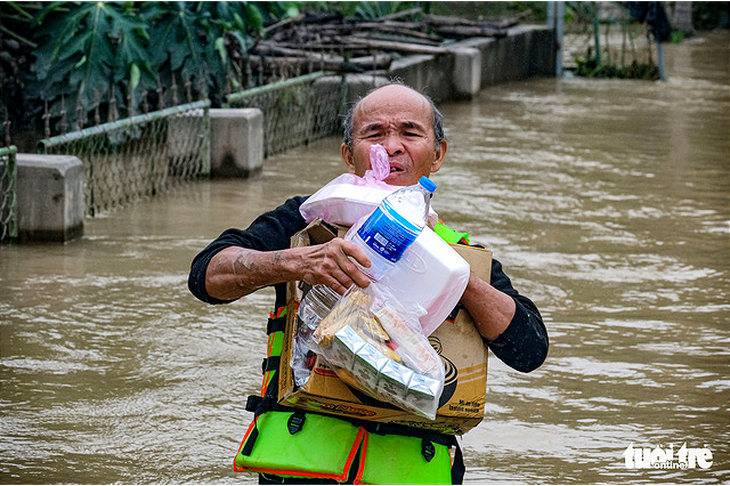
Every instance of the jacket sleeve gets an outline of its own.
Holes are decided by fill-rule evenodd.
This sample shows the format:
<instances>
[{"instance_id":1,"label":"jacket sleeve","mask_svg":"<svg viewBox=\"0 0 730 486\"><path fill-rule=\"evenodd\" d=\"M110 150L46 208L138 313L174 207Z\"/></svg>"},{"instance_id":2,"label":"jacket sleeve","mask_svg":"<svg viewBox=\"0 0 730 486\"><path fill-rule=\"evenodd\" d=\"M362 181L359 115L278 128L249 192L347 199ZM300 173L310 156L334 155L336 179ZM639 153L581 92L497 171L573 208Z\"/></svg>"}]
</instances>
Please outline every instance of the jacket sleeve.
<instances>
[{"instance_id":1,"label":"jacket sleeve","mask_svg":"<svg viewBox=\"0 0 730 486\"><path fill-rule=\"evenodd\" d=\"M247 229L243 230L233 228L225 231L196 256L192 262L188 280L188 287L192 294L200 300L212 304L218 304L232 302L228 300L219 300L208 295L205 285L205 276L208 265L213 256L223 249L234 246L252 249L260 251L274 251L289 248L291 236L306 226L306 222L299 213L299 207L306 197L298 196L288 200L281 206L258 217Z\"/></svg>"},{"instance_id":2,"label":"jacket sleeve","mask_svg":"<svg viewBox=\"0 0 730 486\"><path fill-rule=\"evenodd\" d=\"M494 259L492 263L491 282L492 286L512 297L516 304L515 315L506 330L493 341L485 341L485 343L499 359L514 369L523 372L529 372L538 368L547 357L549 342L547 331L536 305L528 298L519 294L512 286L510 279L503 273L501 263Z\"/></svg>"}]
</instances>

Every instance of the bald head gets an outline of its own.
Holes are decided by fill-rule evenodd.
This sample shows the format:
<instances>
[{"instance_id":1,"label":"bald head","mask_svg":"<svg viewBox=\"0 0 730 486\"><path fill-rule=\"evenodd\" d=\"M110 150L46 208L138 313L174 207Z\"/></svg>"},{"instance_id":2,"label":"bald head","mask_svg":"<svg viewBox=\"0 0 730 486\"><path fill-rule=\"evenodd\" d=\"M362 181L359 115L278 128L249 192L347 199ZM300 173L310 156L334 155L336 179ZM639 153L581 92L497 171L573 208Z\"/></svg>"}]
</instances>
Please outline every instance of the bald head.
<instances>
[{"instance_id":1,"label":"bald head","mask_svg":"<svg viewBox=\"0 0 730 486\"><path fill-rule=\"evenodd\" d=\"M346 115L343 124L343 143L350 149L352 149L353 137L353 125L363 110L374 108L374 105L385 99L409 104L413 106L425 105L431 112L431 120L435 143L436 148L445 138L443 126L443 116L430 98L414 89L400 83L394 82L374 89L352 106Z\"/></svg>"}]
</instances>

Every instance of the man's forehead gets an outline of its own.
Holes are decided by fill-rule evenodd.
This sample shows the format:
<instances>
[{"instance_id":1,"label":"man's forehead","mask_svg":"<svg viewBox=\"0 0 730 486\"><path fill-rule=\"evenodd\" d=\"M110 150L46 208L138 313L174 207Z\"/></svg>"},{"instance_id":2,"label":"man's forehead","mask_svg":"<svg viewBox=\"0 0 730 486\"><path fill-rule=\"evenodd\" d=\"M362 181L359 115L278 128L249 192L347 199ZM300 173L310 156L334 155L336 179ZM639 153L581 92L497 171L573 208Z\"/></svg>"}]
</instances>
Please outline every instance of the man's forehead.
<instances>
[{"instance_id":1,"label":"man's forehead","mask_svg":"<svg viewBox=\"0 0 730 486\"><path fill-rule=\"evenodd\" d=\"M368 125L384 121L414 124L430 123L432 115L431 105L425 97L416 91L402 86L386 86L369 94L358 103L355 109L353 121L358 124Z\"/></svg>"}]
</instances>

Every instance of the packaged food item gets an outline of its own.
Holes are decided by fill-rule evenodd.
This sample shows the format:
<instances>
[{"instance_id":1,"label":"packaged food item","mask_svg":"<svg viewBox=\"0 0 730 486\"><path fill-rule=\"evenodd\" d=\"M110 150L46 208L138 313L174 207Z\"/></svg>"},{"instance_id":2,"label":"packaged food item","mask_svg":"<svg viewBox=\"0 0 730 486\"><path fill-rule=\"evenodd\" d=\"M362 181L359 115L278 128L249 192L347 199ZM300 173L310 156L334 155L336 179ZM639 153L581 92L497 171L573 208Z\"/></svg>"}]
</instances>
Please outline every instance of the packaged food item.
<instances>
[{"instance_id":1,"label":"packaged food item","mask_svg":"<svg viewBox=\"0 0 730 486\"><path fill-rule=\"evenodd\" d=\"M300 207L300 212L306 221L311 222L318 217L331 224L351 225L363 216L373 211L384 198L399 188L382 182L390 172L390 166L387 153L381 145L373 145L370 150L371 169L366 172L363 177L348 173L338 176L308 198Z\"/></svg>"},{"instance_id":2,"label":"packaged food item","mask_svg":"<svg viewBox=\"0 0 730 486\"><path fill-rule=\"evenodd\" d=\"M373 310L384 331L391 337L393 350L398 353L409 367L418 372L428 374L432 374L437 372L438 367L442 366L442 362L429 343L420 332L409 327L404 318L397 313L391 306L381 305Z\"/></svg>"},{"instance_id":3,"label":"packaged food item","mask_svg":"<svg viewBox=\"0 0 730 486\"><path fill-rule=\"evenodd\" d=\"M430 228L426 225L411 245L405 251L401 259L379 282L388 287L394 296L402 303L407 306L412 303L422 306L426 311L419 319L424 334L429 335L437 329L455 307L467 286L470 274L470 264ZM345 238L358 231L365 219L361 219L346 232Z\"/></svg>"},{"instance_id":4,"label":"packaged food item","mask_svg":"<svg viewBox=\"0 0 730 486\"><path fill-rule=\"evenodd\" d=\"M323 357L345 383L379 400L388 402L406 410L431 419L435 418L439 399L444 383L444 368L441 359L422 334L418 318L424 309L415 307L407 309L394 298L387 288L375 282L365 289L352 287L312 333L307 343L314 352Z\"/></svg>"}]
</instances>

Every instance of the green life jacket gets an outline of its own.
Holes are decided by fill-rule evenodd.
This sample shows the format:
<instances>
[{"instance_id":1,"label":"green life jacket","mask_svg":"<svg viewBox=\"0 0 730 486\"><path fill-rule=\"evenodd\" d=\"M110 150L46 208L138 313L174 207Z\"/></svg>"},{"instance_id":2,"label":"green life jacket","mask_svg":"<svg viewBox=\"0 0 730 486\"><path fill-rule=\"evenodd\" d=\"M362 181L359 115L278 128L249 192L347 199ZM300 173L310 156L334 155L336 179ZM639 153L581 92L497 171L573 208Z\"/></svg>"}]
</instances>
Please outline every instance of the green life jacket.
<instances>
[{"instance_id":1,"label":"green life jacket","mask_svg":"<svg viewBox=\"0 0 730 486\"><path fill-rule=\"evenodd\" d=\"M286 310L277 293L277 312L270 314L267 326L268 341L267 356L262 365L263 376L260 396L250 396L246 408L255 415L245 434L234 460L234 470L256 472L265 475L332 480L357 484L461 484L465 470L461 450L455 437L410 427L346 419L308 412L278 405L278 376L286 325ZM448 242L458 242L469 236L464 233L458 233L439 222L437 234ZM451 446L455 449L453 460L451 456Z\"/></svg>"}]
</instances>

